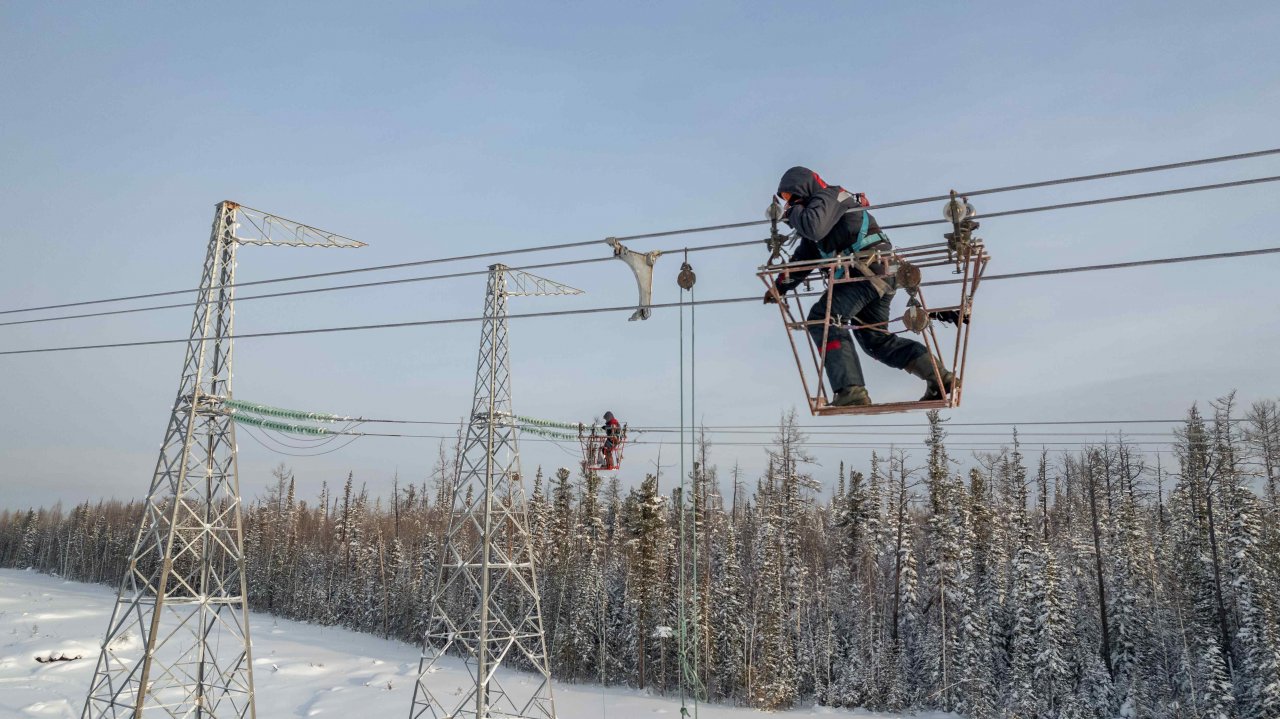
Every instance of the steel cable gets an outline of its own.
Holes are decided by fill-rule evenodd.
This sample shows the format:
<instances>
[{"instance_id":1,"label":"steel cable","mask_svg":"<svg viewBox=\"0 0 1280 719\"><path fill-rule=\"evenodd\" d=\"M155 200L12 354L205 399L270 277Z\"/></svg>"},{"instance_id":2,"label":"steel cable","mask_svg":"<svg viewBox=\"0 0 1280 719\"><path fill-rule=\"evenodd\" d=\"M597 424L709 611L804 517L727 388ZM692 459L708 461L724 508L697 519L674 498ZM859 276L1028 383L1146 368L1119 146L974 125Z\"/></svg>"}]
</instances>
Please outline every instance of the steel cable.
<instances>
[{"instance_id":1,"label":"steel cable","mask_svg":"<svg viewBox=\"0 0 1280 719\"><path fill-rule=\"evenodd\" d=\"M1280 176L1274 176L1237 181L1073 202L996 212L981 216L986 219L1103 204L1278 181ZM487 275L489 269L445 274L278 292L238 297L237 301L275 298L372 287L423 282ZM219 300L207 300L193 303L177 303L119 310L0 322L0 327L153 311L192 307L202 304L213 304ZM611 261L612 256L553 262L509 268L515 270L533 270ZM708 251L750 246L761 246L761 240L751 240L685 248L685 252ZM949 220L939 219L881 226L883 230L946 224ZM1036 276L1043 273L1032 273L987 276L983 279L1007 279ZM1123 263L1113 266L1092 266L1065 271L1080 271L1117 268L1127 265ZM936 281L923 284L935 286L956 283L959 281ZM255 283L235 284L239 287ZM1168 262L1184 261L1174 258ZM1263 255L1267 251L1254 251ZM1233 256L1224 252L1223 257ZM667 254L674 250L662 250Z\"/></svg>"},{"instance_id":2,"label":"steel cable","mask_svg":"<svg viewBox=\"0 0 1280 719\"><path fill-rule=\"evenodd\" d=\"M1049 269L983 277L982 282L1080 272L1094 270L1123 269L1145 266L1192 262L1280 253L1280 246L1253 250L1143 260L1120 263ZM484 321L485 317L466 317L304 329L271 331L237 334L234 339L248 339L382 329L445 325ZM191 342L190 338L154 340L0 351L0 356L161 345ZM635 310L635 305L521 313L508 315L510 320L617 312ZM682 302L656 303L647 306L653 309L664 309L683 306L688 304L715 305L760 301L760 296L751 296ZM942 280L922 283L922 287L955 284L961 280ZM823 293L814 291L799 296L816 296Z\"/></svg>"},{"instance_id":3,"label":"steel cable","mask_svg":"<svg viewBox=\"0 0 1280 719\"><path fill-rule=\"evenodd\" d=\"M956 194L970 197L1075 183L1248 159L1280 154L1280 148L1275 148L1221 156L1056 179L973 190ZM602 239L535 246L441 258L437 258L281 277L238 283L237 287L312 279L367 272L388 270L543 251L578 248L606 243L607 239ZM198 292L201 288L155 292L101 299L4 310L0 310L0 315L152 298ZM621 241L656 238L767 225L769 220L751 221L685 228L675 230L619 236L612 238ZM871 205L864 209L885 209L950 199L950 194L922 197ZM897 225L905 227L935 224L939 221ZM1156 196L1176 193L1167 191L1144 196ZM1242 183L1268 181L1261 179Z\"/></svg>"}]
</instances>

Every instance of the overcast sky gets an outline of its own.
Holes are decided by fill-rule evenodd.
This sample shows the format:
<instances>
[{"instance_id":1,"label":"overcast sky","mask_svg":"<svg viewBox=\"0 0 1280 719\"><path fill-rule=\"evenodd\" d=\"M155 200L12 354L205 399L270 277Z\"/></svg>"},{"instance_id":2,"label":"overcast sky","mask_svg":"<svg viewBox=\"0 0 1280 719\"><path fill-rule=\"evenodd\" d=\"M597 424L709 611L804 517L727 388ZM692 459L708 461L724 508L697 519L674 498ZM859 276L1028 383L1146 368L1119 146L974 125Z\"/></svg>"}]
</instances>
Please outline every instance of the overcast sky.
<instances>
[{"instance_id":1,"label":"overcast sky","mask_svg":"<svg viewBox=\"0 0 1280 719\"><path fill-rule=\"evenodd\" d=\"M215 204L227 198L366 241L359 251L242 247L240 281L759 218L783 170L797 163L881 201L1280 146L1280 6L1273 2L929 3L672 3L464 3L220 5L215 9L87 3L2 3L0 15L0 310L197 285ZM1245 401L1280 395L1276 371L1278 256L986 284L978 296L964 406L947 414L956 422L1175 417L1236 387ZM0 357L0 507L144 494L177 385L184 347L166 346ZM469 410L479 325L461 325L245 340L236 345L236 397L286 407L376 417L454 421ZM679 418L678 314L658 309L648 322L627 322L625 313L514 321L510 334L517 413L577 422L610 410L635 425L675 425ZM1246 188L993 220L983 224L994 273L1280 245L1274 184ZM776 311L754 303L701 307L697 314L697 415L707 425L770 425L804 398ZM484 277L237 304L238 332L475 316L483 309ZM240 467L246 494L255 495L281 459L296 469L304 498L352 473L375 492L426 476L436 456L436 440L367 438L320 458L281 457L240 434ZM0 350L186 336L191 310L0 327ZM975 199L980 212L1276 174L1280 159L1273 158ZM545 270L545 276L586 290L581 298L513 298L512 312L622 305L636 301L629 271L613 262ZM758 294L763 247L692 255L700 300ZM763 467L762 435L723 435L712 453L723 474L737 461L750 479ZM867 362L869 389L877 402L917 397L921 382ZM761 238L755 228L631 243L641 251ZM531 441L522 447L526 469L574 464L570 451ZM923 420L923 416L803 419L805 424L845 429ZM678 255L658 260L654 301L675 301ZM357 281L483 269L486 260L344 278ZM1027 428L1027 443L1079 441L1092 428ZM629 483L651 470L659 447L634 447L621 476ZM864 463L867 449L816 449L826 481L839 460ZM936 218L942 208L926 205L877 212L882 223ZM601 256L601 247L511 257L510 264ZM892 232L899 246L937 241L941 227ZM919 446L914 432L849 439ZM999 436L954 436L955 443L997 443ZM678 461L678 449L665 446L661 463Z\"/></svg>"}]
</instances>

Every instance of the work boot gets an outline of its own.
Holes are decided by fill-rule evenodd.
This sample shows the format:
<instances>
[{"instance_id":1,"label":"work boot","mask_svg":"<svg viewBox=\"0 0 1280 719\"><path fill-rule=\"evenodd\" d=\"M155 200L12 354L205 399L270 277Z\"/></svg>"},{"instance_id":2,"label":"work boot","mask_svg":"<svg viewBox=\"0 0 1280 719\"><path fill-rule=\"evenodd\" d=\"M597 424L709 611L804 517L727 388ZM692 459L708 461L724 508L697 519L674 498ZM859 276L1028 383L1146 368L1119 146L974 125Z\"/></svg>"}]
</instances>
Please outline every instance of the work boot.
<instances>
[{"instance_id":1,"label":"work boot","mask_svg":"<svg viewBox=\"0 0 1280 719\"><path fill-rule=\"evenodd\" d=\"M832 401L830 406L864 406L871 405L872 401L865 387L856 385L851 385L837 392Z\"/></svg>"},{"instance_id":2,"label":"work boot","mask_svg":"<svg viewBox=\"0 0 1280 719\"><path fill-rule=\"evenodd\" d=\"M945 399L943 387L939 385L930 356L927 352L919 356L903 369L909 373L927 382L927 389L919 401L936 401ZM938 367L945 390L945 394L949 395L954 389L954 375L943 366L939 360Z\"/></svg>"}]
</instances>

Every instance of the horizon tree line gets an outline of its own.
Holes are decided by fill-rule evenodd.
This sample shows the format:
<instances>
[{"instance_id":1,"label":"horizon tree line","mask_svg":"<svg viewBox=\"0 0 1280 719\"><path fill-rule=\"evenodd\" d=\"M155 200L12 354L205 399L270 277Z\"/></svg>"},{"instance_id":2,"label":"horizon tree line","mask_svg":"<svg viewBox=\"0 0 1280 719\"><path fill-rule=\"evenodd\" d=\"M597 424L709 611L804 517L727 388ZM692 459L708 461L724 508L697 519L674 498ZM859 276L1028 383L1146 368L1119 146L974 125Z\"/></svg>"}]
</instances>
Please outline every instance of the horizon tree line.
<instances>
[{"instance_id":1,"label":"horizon tree line","mask_svg":"<svg viewBox=\"0 0 1280 719\"><path fill-rule=\"evenodd\" d=\"M1259 401L1243 412L1231 394L1210 404L1207 416L1193 405L1176 434L1173 465L1165 468L1120 438L1076 451L1026 457L1015 430L1005 451L979 454L964 468L947 452L945 423L934 411L922 455L902 449L873 454L863 469L820 470L812 461L793 411L780 420L763 475L749 479L734 465L725 488L704 435L686 480L655 472L625 491L617 478L562 468L524 478L551 670L556 681L625 685L669 695L684 688L714 700L778 711L805 702L884 711L951 710L969 717L1269 719L1280 715L1280 418L1276 401ZM281 463L270 491L245 506L245 545L251 607L278 616L348 628L420 644L453 499L457 460L442 446L431 476L374 498L349 474L339 488L323 482L315 500L298 499L298 479ZM0 566L37 569L71 579L115 585L126 569L143 503L113 501L0 512Z\"/></svg>"}]
</instances>

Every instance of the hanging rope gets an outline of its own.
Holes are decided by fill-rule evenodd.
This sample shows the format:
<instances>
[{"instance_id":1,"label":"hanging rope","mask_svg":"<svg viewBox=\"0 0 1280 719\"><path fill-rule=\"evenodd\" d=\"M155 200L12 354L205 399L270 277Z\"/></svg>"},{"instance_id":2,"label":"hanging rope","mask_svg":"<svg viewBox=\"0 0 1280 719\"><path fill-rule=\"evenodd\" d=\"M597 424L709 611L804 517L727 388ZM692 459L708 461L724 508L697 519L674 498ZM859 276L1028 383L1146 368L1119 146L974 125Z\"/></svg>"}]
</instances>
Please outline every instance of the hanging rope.
<instances>
[{"instance_id":1,"label":"hanging rope","mask_svg":"<svg viewBox=\"0 0 1280 719\"><path fill-rule=\"evenodd\" d=\"M690 338L690 373L691 377L690 406L690 438L695 454L694 467L695 465L694 504L695 510L692 543L693 562L692 571L694 600L696 605L699 582L698 565L699 561L698 542L698 517L697 510L700 506L705 513L705 497L699 495L699 480L706 469L700 462L701 457L697 454L696 435L698 420L696 408L696 296L692 283L689 290L691 303L690 310L691 325ZM703 693L703 686L701 682L700 652L701 636L703 632L703 625L709 618L698 613L696 626L697 632L693 646L693 656L692 677L694 689L694 719L697 719L698 704Z\"/></svg>"},{"instance_id":2,"label":"hanging rope","mask_svg":"<svg viewBox=\"0 0 1280 719\"><path fill-rule=\"evenodd\" d=\"M686 443L685 426L685 355L684 344L685 334L684 323L685 311L682 287L681 300L679 311L679 345L680 457L680 485L678 513L679 572L678 577L677 627L678 657L681 668L680 689L681 706L680 711L681 718L690 716L686 701L686 634L685 611L686 594L685 585L685 538L684 534L685 514L685 483L686 475L685 452ZM685 256L687 264L687 250Z\"/></svg>"},{"instance_id":3,"label":"hanging rope","mask_svg":"<svg viewBox=\"0 0 1280 719\"><path fill-rule=\"evenodd\" d=\"M682 290L679 327L680 333L679 349L680 357L680 486L678 516L679 567L678 584L678 652L681 671L681 716L697 718L700 690L698 642L694 642L692 664L689 660L688 639L689 623L685 609L689 597L686 582L688 564L686 556L686 500L687 496L685 450L687 440L685 432L685 372L684 327L685 303L683 293L689 291L690 339L689 363L690 375L690 422L688 439L692 439L696 418L696 307L693 287L697 279L687 261L687 249L677 282ZM697 529L695 520L692 543L694 592L697 588ZM687 703L687 687L693 690L693 711L691 716ZM694 463L696 477L699 471L696 458ZM694 488L695 494L698 488L695 480Z\"/></svg>"}]
</instances>

